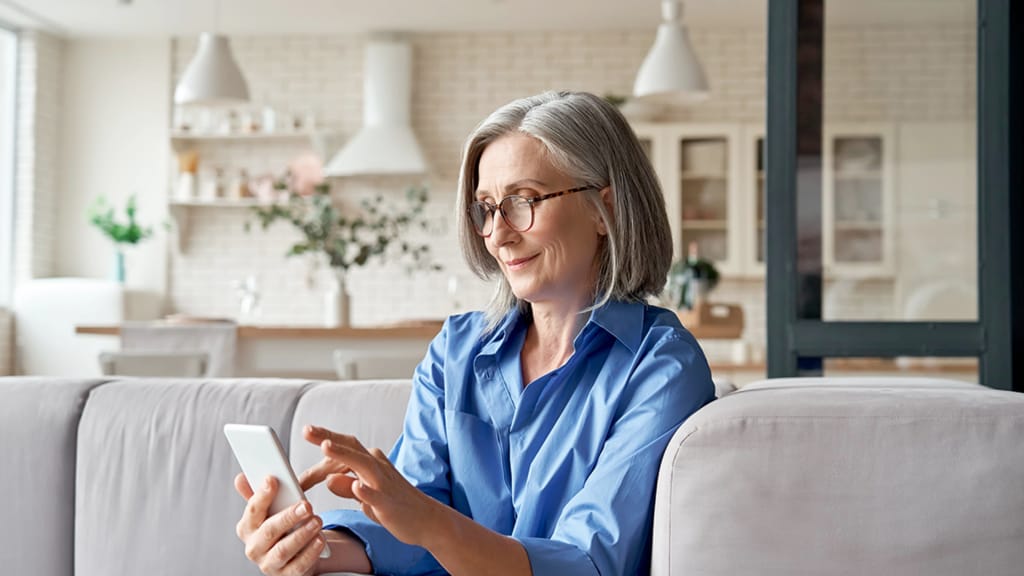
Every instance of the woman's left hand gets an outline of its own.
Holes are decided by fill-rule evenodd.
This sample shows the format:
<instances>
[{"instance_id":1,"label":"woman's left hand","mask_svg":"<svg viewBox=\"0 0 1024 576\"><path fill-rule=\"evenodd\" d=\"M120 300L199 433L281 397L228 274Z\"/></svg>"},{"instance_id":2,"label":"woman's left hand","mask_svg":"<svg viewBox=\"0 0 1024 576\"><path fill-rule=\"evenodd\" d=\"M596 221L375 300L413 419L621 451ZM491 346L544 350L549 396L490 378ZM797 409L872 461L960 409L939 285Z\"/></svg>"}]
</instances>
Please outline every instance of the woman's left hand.
<instances>
[{"instance_id":1,"label":"woman's left hand","mask_svg":"<svg viewBox=\"0 0 1024 576\"><path fill-rule=\"evenodd\" d=\"M321 447L324 457L322 461L303 473L300 482L304 490L326 480L327 487L334 494L359 501L363 512L372 520L380 524L399 540L407 544L423 546L435 522L443 511L443 505L425 494L406 480L380 449L368 450L353 436L336 433L320 427L306 426L303 431L306 440Z\"/></svg>"}]
</instances>

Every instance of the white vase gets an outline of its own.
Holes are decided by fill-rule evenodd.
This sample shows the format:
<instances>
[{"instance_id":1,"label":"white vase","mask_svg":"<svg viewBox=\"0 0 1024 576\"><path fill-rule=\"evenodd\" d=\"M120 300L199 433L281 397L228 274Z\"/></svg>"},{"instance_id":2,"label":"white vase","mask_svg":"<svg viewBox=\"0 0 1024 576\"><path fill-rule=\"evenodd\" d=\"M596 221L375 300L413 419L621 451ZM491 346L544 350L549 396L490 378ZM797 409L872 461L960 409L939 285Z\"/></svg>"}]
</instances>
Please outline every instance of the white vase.
<instances>
[{"instance_id":1,"label":"white vase","mask_svg":"<svg viewBox=\"0 0 1024 576\"><path fill-rule=\"evenodd\" d=\"M348 327L350 319L350 296L348 292L346 278L344 272L340 270L332 270L331 280L324 295L324 325L329 328L342 327Z\"/></svg>"}]
</instances>

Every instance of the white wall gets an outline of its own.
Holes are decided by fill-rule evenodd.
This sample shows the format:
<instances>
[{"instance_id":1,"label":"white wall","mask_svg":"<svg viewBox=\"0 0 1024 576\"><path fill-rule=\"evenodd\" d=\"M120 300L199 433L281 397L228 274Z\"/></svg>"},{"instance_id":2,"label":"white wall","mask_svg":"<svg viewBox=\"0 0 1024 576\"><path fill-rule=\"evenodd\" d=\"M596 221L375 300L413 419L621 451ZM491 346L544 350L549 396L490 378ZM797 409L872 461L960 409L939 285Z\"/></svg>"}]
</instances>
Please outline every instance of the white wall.
<instances>
[{"instance_id":1,"label":"white wall","mask_svg":"<svg viewBox=\"0 0 1024 576\"><path fill-rule=\"evenodd\" d=\"M140 222L154 227L155 235L128 253L128 286L162 292L165 288L167 259L166 234L161 223L167 219L166 190L169 151L170 43L167 39L72 39L65 42L62 88L60 155L62 160L58 177L58 216L55 275L106 278L112 273L113 244L88 222L87 209L96 197L104 195L117 206L119 217L126 199L136 193Z\"/></svg>"},{"instance_id":2,"label":"white wall","mask_svg":"<svg viewBox=\"0 0 1024 576\"><path fill-rule=\"evenodd\" d=\"M63 90L61 81L64 47L62 39L43 32L29 31L20 35L17 128L15 243L15 276L18 281L32 278L51 276L55 269L56 246L55 239L58 176L61 163L59 155L61 94Z\"/></svg>"}]
</instances>

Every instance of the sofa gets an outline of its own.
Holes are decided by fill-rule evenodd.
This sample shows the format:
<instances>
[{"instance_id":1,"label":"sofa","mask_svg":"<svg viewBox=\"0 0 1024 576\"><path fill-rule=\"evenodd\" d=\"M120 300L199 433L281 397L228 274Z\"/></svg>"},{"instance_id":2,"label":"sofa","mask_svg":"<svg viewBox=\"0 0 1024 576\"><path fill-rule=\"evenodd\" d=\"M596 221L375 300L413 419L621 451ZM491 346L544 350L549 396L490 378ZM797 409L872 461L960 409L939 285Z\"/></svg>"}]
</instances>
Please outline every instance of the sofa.
<instances>
[{"instance_id":1,"label":"sofa","mask_svg":"<svg viewBox=\"0 0 1024 576\"><path fill-rule=\"evenodd\" d=\"M666 450L659 474L652 541L652 572L657 576L761 574L1021 575L1024 568L1024 395L950 381L915 379L783 379L750 384L707 405L683 423ZM318 460L318 449L301 440L301 426L314 423L358 435L366 445L388 448L398 436L410 388L409 381L362 381L340 382L258 379L77 379L0 377L0 484L5 500L0 528L0 570L1 574L58 576L255 575L233 530L244 505L231 486L238 469L220 428L227 422L266 423L277 430L297 470ZM308 494L316 510L338 506L339 500L319 486Z\"/></svg>"}]
</instances>

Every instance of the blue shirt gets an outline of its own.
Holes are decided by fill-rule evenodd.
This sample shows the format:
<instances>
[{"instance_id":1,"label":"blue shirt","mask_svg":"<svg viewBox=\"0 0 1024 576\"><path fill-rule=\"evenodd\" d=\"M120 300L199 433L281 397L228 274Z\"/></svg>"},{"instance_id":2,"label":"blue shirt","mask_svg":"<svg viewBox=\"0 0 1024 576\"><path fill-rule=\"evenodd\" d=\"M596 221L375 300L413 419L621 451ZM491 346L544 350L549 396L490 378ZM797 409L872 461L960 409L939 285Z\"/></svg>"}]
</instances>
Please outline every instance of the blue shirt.
<instances>
[{"instance_id":1,"label":"blue shirt","mask_svg":"<svg viewBox=\"0 0 1024 576\"><path fill-rule=\"evenodd\" d=\"M513 310L494 331L484 336L484 316L478 312L449 317L416 371L402 434L389 457L400 472L423 492L493 530L516 539L525 547L534 576L616 575L648 574L654 490L662 453L677 427L691 414L715 397L707 361L695 340L671 311L638 303L611 302L594 311L574 342L574 353L566 364L523 387L520 356L528 322ZM363 540L376 574L445 574L444 570L424 548L403 544L360 511L338 510L322 514L326 529L345 527Z\"/></svg>"}]
</instances>

